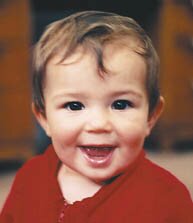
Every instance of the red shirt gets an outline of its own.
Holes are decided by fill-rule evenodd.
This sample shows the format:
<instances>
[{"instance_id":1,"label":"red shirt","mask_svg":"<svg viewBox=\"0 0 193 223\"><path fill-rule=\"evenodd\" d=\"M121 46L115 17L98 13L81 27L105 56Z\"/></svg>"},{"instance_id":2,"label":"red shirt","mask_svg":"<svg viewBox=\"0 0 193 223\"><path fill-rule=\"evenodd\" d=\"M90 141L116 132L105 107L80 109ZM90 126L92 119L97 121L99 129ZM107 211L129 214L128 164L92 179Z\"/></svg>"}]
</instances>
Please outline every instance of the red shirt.
<instances>
[{"instance_id":1,"label":"red shirt","mask_svg":"<svg viewBox=\"0 0 193 223\"><path fill-rule=\"evenodd\" d=\"M59 218L62 217L62 222L67 223L193 223L193 204L189 194L184 185L168 172L154 164L145 158L143 151L134 164L123 174L107 185L103 186L93 197L84 199L83 201L76 202L72 205L64 206L64 200L57 181L57 174L60 163L51 145L44 154L36 157L26 163L18 172L16 176L10 193L0 216L0 223L57 223Z\"/></svg>"}]
</instances>

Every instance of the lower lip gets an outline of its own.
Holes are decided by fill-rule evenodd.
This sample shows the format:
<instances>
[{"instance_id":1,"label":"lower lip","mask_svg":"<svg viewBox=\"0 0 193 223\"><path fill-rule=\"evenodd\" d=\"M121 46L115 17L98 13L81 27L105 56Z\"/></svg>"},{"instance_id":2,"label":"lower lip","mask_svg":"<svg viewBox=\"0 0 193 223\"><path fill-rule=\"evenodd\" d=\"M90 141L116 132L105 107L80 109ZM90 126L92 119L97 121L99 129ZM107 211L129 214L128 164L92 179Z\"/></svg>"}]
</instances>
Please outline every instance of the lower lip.
<instances>
[{"instance_id":1,"label":"lower lip","mask_svg":"<svg viewBox=\"0 0 193 223\"><path fill-rule=\"evenodd\" d=\"M85 149L80 148L81 152L82 152L84 157L89 164L90 166L95 167L105 167L109 165L112 159L113 153L115 149L114 148L108 151L109 152L104 155L100 156L93 156L88 154L85 150Z\"/></svg>"}]
</instances>

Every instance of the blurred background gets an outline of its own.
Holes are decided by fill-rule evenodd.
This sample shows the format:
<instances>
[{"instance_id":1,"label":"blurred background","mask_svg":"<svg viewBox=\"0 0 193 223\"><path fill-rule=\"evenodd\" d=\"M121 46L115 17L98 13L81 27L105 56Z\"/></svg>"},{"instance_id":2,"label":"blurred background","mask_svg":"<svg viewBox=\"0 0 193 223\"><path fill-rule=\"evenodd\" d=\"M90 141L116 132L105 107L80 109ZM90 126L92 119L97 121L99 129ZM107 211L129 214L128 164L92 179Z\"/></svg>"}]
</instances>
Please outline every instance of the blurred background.
<instances>
[{"instance_id":1,"label":"blurred background","mask_svg":"<svg viewBox=\"0 0 193 223\"><path fill-rule=\"evenodd\" d=\"M57 0L53 1L49 0L0 0L0 210L8 193L16 172L21 165L33 156L42 153L50 142L40 127L36 122L31 111L31 81L30 60L31 48L39 38L46 25L55 20L66 16L74 12L85 10L99 10L113 12L132 17L144 28L152 39L160 57L161 62L160 85L161 91L166 101L166 107L161 119L155 128L153 133L147 140L145 144L145 148L149 157L162 166L169 170L181 180L188 188L193 196L193 178L192 174L193 168L193 1L189 0L124 0L120 1L116 0L107 1L97 0Z\"/></svg>"}]
</instances>

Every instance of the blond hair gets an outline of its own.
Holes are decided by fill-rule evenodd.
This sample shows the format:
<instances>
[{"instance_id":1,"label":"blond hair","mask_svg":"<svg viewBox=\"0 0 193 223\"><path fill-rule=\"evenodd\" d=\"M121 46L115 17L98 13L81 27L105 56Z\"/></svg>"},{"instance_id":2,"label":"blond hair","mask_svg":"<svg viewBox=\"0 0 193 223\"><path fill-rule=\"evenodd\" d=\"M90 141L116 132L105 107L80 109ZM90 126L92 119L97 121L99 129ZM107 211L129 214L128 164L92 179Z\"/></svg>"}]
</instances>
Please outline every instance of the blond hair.
<instances>
[{"instance_id":1,"label":"blond hair","mask_svg":"<svg viewBox=\"0 0 193 223\"><path fill-rule=\"evenodd\" d=\"M84 49L88 49L92 51L96 57L99 69L106 72L103 62L103 53L104 45L113 41L120 42L124 39L133 39L139 44L135 44L131 49L143 57L147 65L146 84L147 93L149 101L149 111L152 112L159 99L158 75L159 71L159 59L150 39L142 28L132 19L128 17L122 16L112 13L96 11L83 11L71 15L63 19L56 21L49 25L36 45L34 50L33 61L33 99L36 110L44 114L45 112L44 97L43 93L45 76L45 69L49 60L59 53L62 55L62 61L72 54L76 50L78 46L83 46ZM129 40L128 43L128 48L129 47Z\"/></svg>"}]
</instances>

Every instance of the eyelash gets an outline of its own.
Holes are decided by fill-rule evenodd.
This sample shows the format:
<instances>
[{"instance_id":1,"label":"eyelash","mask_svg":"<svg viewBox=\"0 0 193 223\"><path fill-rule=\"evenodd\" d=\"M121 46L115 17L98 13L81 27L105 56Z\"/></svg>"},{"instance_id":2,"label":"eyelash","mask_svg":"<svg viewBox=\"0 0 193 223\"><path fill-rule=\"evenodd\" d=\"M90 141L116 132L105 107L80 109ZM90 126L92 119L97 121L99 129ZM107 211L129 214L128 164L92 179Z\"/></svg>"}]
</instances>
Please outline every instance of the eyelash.
<instances>
[{"instance_id":1,"label":"eyelash","mask_svg":"<svg viewBox=\"0 0 193 223\"><path fill-rule=\"evenodd\" d=\"M73 102L69 102L64 105L64 108L72 111L77 111L82 110L86 107L80 102L76 101L71 101Z\"/></svg>"},{"instance_id":2,"label":"eyelash","mask_svg":"<svg viewBox=\"0 0 193 223\"><path fill-rule=\"evenodd\" d=\"M120 99L122 100L117 100L112 103L111 108L115 110L126 110L126 109L134 107L133 103L131 101L127 100L126 100ZM71 111L77 111L85 109L85 107L81 102L77 101L70 101L72 102L68 102L64 104L63 108L67 109Z\"/></svg>"},{"instance_id":3,"label":"eyelash","mask_svg":"<svg viewBox=\"0 0 193 223\"><path fill-rule=\"evenodd\" d=\"M127 100L116 100L116 102L115 100L111 106L113 109L118 110L125 110L129 108L132 108L133 107L133 103L131 101Z\"/></svg>"}]
</instances>

